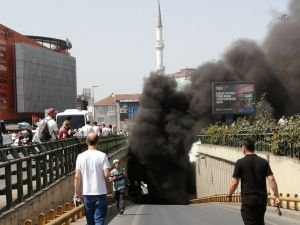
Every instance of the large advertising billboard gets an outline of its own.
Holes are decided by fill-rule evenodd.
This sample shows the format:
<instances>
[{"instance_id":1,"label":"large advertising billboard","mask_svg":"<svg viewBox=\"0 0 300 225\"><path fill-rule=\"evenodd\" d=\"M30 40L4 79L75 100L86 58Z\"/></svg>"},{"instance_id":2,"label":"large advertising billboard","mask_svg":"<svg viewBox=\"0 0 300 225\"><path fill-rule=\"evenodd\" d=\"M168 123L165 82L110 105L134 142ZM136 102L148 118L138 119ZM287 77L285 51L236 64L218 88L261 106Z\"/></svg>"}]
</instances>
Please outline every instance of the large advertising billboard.
<instances>
[{"instance_id":1,"label":"large advertising billboard","mask_svg":"<svg viewBox=\"0 0 300 225\"><path fill-rule=\"evenodd\" d=\"M212 82L212 108L213 114L251 114L255 113L255 82Z\"/></svg>"},{"instance_id":2,"label":"large advertising billboard","mask_svg":"<svg viewBox=\"0 0 300 225\"><path fill-rule=\"evenodd\" d=\"M16 72L16 107L18 113L35 112L42 112L49 107L53 107L59 111L63 111L64 109L75 108L76 104L77 85L76 78L76 61L74 57L69 56L52 51L48 49L34 46L22 43L16 43L15 46Z\"/></svg>"}]
</instances>

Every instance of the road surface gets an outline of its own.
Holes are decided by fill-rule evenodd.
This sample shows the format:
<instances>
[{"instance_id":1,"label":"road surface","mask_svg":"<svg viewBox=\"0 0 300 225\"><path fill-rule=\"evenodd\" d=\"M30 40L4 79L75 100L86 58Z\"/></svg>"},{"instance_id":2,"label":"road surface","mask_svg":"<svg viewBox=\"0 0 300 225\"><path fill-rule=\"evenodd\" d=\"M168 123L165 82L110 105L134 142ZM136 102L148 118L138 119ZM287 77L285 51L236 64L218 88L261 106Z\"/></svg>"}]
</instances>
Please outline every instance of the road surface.
<instances>
[{"instance_id":1,"label":"road surface","mask_svg":"<svg viewBox=\"0 0 300 225\"><path fill-rule=\"evenodd\" d=\"M185 225L242 225L243 223L240 213L240 205L227 205L215 203L211 203L209 204L177 205L138 205L127 208L123 215L118 215L109 222L109 225ZM300 225L300 217L296 218L289 216L283 212L283 216L278 216L275 212L275 208L270 207L265 216L265 225ZM300 214L296 214L293 216L300 216Z\"/></svg>"}]
</instances>

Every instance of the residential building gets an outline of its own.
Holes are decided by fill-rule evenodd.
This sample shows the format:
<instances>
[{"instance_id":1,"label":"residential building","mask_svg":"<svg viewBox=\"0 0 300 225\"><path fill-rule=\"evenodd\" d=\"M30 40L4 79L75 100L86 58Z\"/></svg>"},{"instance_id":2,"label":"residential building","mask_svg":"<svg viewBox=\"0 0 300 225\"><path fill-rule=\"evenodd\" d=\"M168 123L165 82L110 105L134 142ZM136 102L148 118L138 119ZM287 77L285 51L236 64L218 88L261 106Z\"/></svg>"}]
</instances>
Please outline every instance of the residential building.
<instances>
[{"instance_id":1,"label":"residential building","mask_svg":"<svg viewBox=\"0 0 300 225\"><path fill-rule=\"evenodd\" d=\"M139 108L139 101L141 94L112 94L105 98L95 102L94 106L95 114L95 120L98 124L102 124L111 125L118 130L123 130L130 131L133 124Z\"/></svg>"},{"instance_id":2,"label":"residential building","mask_svg":"<svg viewBox=\"0 0 300 225\"><path fill-rule=\"evenodd\" d=\"M167 75L171 78L174 79L177 83L177 90L182 90L185 86L190 84L191 82L191 75L196 69L186 67L188 68L182 69L178 72L171 74Z\"/></svg>"}]
</instances>

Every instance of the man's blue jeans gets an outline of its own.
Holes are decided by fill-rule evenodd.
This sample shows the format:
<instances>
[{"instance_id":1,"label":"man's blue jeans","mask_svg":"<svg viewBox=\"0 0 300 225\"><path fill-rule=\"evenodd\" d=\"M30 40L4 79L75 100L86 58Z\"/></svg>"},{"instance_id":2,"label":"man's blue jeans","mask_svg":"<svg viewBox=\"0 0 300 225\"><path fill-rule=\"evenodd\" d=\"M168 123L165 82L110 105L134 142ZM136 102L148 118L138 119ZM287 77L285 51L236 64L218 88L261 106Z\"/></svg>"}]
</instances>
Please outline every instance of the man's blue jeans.
<instances>
[{"instance_id":1,"label":"man's blue jeans","mask_svg":"<svg viewBox=\"0 0 300 225\"><path fill-rule=\"evenodd\" d=\"M106 195L84 195L83 198L85 210L87 225L104 225L107 209L107 202Z\"/></svg>"}]
</instances>

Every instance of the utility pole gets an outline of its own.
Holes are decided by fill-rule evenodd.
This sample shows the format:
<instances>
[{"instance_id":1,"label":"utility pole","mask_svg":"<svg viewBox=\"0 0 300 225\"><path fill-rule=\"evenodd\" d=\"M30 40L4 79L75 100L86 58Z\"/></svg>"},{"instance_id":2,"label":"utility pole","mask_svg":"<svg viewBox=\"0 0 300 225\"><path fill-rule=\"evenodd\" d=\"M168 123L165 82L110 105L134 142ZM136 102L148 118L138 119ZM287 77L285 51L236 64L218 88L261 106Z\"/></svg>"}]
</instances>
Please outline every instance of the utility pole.
<instances>
[{"instance_id":1,"label":"utility pole","mask_svg":"<svg viewBox=\"0 0 300 225\"><path fill-rule=\"evenodd\" d=\"M99 86L95 85L91 87L92 91L92 111L93 121L95 121L95 111L94 96L94 88L98 87Z\"/></svg>"}]
</instances>

